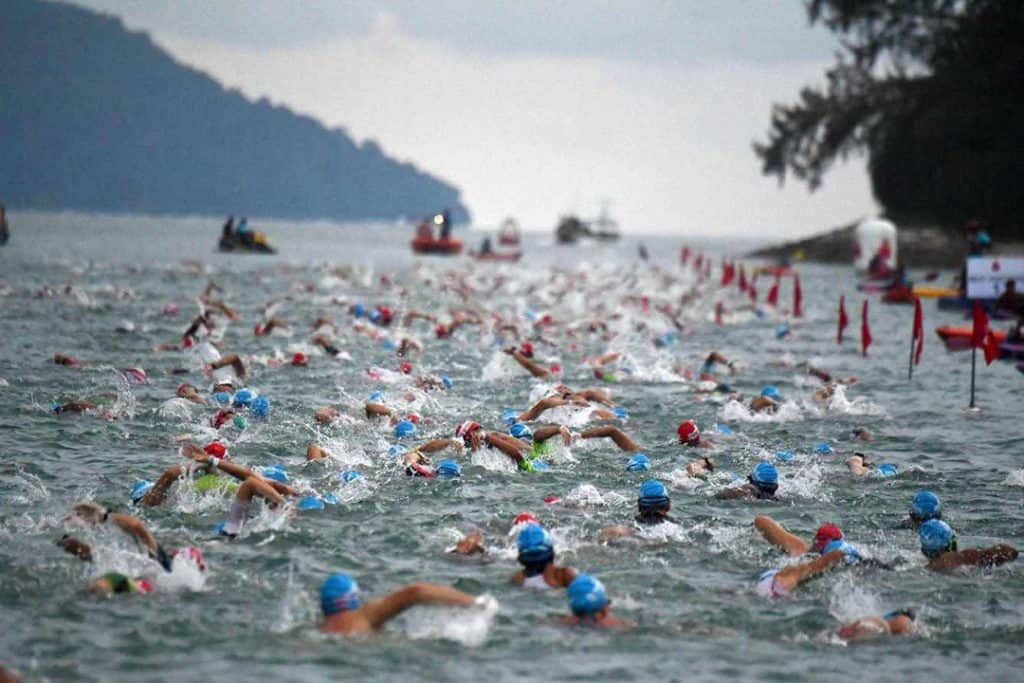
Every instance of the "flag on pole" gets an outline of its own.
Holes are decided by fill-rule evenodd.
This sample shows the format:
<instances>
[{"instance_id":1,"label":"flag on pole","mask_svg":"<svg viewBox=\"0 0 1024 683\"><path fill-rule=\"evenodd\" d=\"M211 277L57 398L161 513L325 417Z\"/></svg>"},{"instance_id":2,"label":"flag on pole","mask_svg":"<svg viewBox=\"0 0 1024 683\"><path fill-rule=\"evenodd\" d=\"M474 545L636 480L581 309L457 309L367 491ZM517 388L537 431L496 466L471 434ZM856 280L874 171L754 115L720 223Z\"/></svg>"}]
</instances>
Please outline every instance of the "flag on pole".
<instances>
[{"instance_id":1,"label":"flag on pole","mask_svg":"<svg viewBox=\"0 0 1024 683\"><path fill-rule=\"evenodd\" d=\"M775 281L771 287L765 300L766 304L777 307L780 282L779 277L776 277Z\"/></svg>"},{"instance_id":2,"label":"flag on pole","mask_svg":"<svg viewBox=\"0 0 1024 683\"><path fill-rule=\"evenodd\" d=\"M923 348L923 342L924 338L922 305L920 299L915 297L914 302L913 339L916 343L916 347L913 360L914 365L919 365Z\"/></svg>"},{"instance_id":3,"label":"flag on pole","mask_svg":"<svg viewBox=\"0 0 1024 683\"><path fill-rule=\"evenodd\" d=\"M849 319L845 309L845 297L841 295L839 302L839 314L837 334L837 344L841 344L843 340L843 332L849 323Z\"/></svg>"},{"instance_id":4,"label":"flag on pole","mask_svg":"<svg viewBox=\"0 0 1024 683\"><path fill-rule=\"evenodd\" d=\"M744 267L741 263L739 267L739 272L738 287L741 292L747 292L748 284Z\"/></svg>"},{"instance_id":5,"label":"flag on pole","mask_svg":"<svg viewBox=\"0 0 1024 683\"><path fill-rule=\"evenodd\" d=\"M866 357L868 348L873 343L868 320L868 311L869 305L867 299L864 299L862 307L861 334L861 341L862 355Z\"/></svg>"},{"instance_id":6,"label":"flag on pole","mask_svg":"<svg viewBox=\"0 0 1024 683\"><path fill-rule=\"evenodd\" d=\"M802 317L802 293L799 275L794 272L794 287L793 294L794 298L793 309L793 313L794 317Z\"/></svg>"},{"instance_id":7,"label":"flag on pole","mask_svg":"<svg viewBox=\"0 0 1024 683\"><path fill-rule=\"evenodd\" d=\"M999 343L989 325L987 314L979 301L975 300L973 309L972 346L983 349L986 366L999 357Z\"/></svg>"}]
</instances>

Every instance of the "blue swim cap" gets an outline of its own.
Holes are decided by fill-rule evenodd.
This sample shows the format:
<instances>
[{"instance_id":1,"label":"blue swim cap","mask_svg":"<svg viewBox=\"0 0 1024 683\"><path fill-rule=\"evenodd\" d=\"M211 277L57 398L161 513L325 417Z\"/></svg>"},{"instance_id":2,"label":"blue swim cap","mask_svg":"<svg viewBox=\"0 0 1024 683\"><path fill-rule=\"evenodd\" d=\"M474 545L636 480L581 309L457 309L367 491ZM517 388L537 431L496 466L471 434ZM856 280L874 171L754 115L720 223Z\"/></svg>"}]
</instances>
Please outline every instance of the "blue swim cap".
<instances>
[{"instance_id":1,"label":"blue swim cap","mask_svg":"<svg viewBox=\"0 0 1024 683\"><path fill-rule=\"evenodd\" d=\"M234 405L244 407L248 407L255 397L254 393L248 389L240 389L234 393Z\"/></svg>"},{"instance_id":2,"label":"blue swim cap","mask_svg":"<svg viewBox=\"0 0 1024 683\"><path fill-rule=\"evenodd\" d=\"M461 476L461 467L455 460L447 459L439 462L436 467L435 473L438 477L447 478L455 478Z\"/></svg>"},{"instance_id":3,"label":"blue swim cap","mask_svg":"<svg viewBox=\"0 0 1024 683\"><path fill-rule=\"evenodd\" d=\"M372 402L382 402L384 398L383 393L378 390L371 393L368 400Z\"/></svg>"},{"instance_id":4,"label":"blue swim cap","mask_svg":"<svg viewBox=\"0 0 1024 683\"><path fill-rule=\"evenodd\" d=\"M715 423L712 427L712 431L722 434L734 434L734 430L727 424Z\"/></svg>"},{"instance_id":5,"label":"blue swim cap","mask_svg":"<svg viewBox=\"0 0 1024 683\"><path fill-rule=\"evenodd\" d=\"M567 590L567 594L570 610L576 615L585 615L597 613L610 603L605 588L599 580L589 574L580 574L572 581Z\"/></svg>"},{"instance_id":6,"label":"blue swim cap","mask_svg":"<svg viewBox=\"0 0 1024 683\"><path fill-rule=\"evenodd\" d=\"M629 413L627 409L621 406L616 406L613 408L613 412L617 418L625 420L629 418Z\"/></svg>"},{"instance_id":7,"label":"blue swim cap","mask_svg":"<svg viewBox=\"0 0 1024 683\"><path fill-rule=\"evenodd\" d=\"M348 469L343 471L340 476L344 482L348 483L353 481L362 477L361 473L357 470L352 469Z\"/></svg>"},{"instance_id":8,"label":"blue swim cap","mask_svg":"<svg viewBox=\"0 0 1024 683\"><path fill-rule=\"evenodd\" d=\"M213 394L214 400L219 404L226 405L231 401L232 397L228 392L220 391Z\"/></svg>"},{"instance_id":9,"label":"blue swim cap","mask_svg":"<svg viewBox=\"0 0 1024 683\"><path fill-rule=\"evenodd\" d=\"M667 490L663 483L658 480L649 480L642 483L638 500L638 505L645 508L659 508L669 504L670 500Z\"/></svg>"},{"instance_id":10,"label":"blue swim cap","mask_svg":"<svg viewBox=\"0 0 1024 683\"><path fill-rule=\"evenodd\" d=\"M786 462L792 461L795 457L795 453L792 451L784 450L776 453L776 458L781 461Z\"/></svg>"},{"instance_id":11,"label":"blue swim cap","mask_svg":"<svg viewBox=\"0 0 1024 683\"><path fill-rule=\"evenodd\" d=\"M254 418L261 419L265 418L269 415L271 403L269 399L264 396L257 396L252 402L249 408L249 412Z\"/></svg>"},{"instance_id":12,"label":"blue swim cap","mask_svg":"<svg viewBox=\"0 0 1024 683\"><path fill-rule=\"evenodd\" d=\"M549 533L540 525L531 523L523 527L519 532L517 541L519 561L524 564L531 564L552 560L554 553L553 540Z\"/></svg>"},{"instance_id":13,"label":"blue swim cap","mask_svg":"<svg viewBox=\"0 0 1024 683\"><path fill-rule=\"evenodd\" d=\"M926 520L941 517L942 508L940 498L931 491L923 490L914 495L910 510L910 516L919 520Z\"/></svg>"},{"instance_id":14,"label":"blue swim cap","mask_svg":"<svg viewBox=\"0 0 1024 683\"><path fill-rule=\"evenodd\" d=\"M346 574L336 573L329 576L323 584L320 591L321 607L325 616L340 612L359 608L361 604L358 585L355 580Z\"/></svg>"},{"instance_id":15,"label":"blue swim cap","mask_svg":"<svg viewBox=\"0 0 1024 683\"><path fill-rule=\"evenodd\" d=\"M326 507L324 502L320 497L313 495L302 497L298 502L296 507L300 510L322 510Z\"/></svg>"},{"instance_id":16,"label":"blue swim cap","mask_svg":"<svg viewBox=\"0 0 1024 683\"><path fill-rule=\"evenodd\" d=\"M396 456L403 455L408 452L408 448L402 444L394 444L389 447L387 452L388 456Z\"/></svg>"},{"instance_id":17,"label":"blue swim cap","mask_svg":"<svg viewBox=\"0 0 1024 683\"><path fill-rule=\"evenodd\" d=\"M642 453L636 453L631 457L626 466L626 470L630 472L639 472L648 470L650 466L650 461L647 455Z\"/></svg>"},{"instance_id":18,"label":"blue swim cap","mask_svg":"<svg viewBox=\"0 0 1024 683\"><path fill-rule=\"evenodd\" d=\"M852 563L858 560L862 559L858 550L852 545L841 539L836 539L826 544L822 550L822 556L834 550L840 550L844 553L845 559L847 563Z\"/></svg>"},{"instance_id":19,"label":"blue swim cap","mask_svg":"<svg viewBox=\"0 0 1024 683\"><path fill-rule=\"evenodd\" d=\"M451 378L447 375L442 375L441 378L442 383L445 389L449 389L453 386L453 382Z\"/></svg>"},{"instance_id":20,"label":"blue swim cap","mask_svg":"<svg viewBox=\"0 0 1024 683\"><path fill-rule=\"evenodd\" d=\"M777 387L773 385L767 385L762 388L760 395L771 399L775 401L781 401L782 399L781 395Z\"/></svg>"},{"instance_id":21,"label":"blue swim cap","mask_svg":"<svg viewBox=\"0 0 1024 683\"><path fill-rule=\"evenodd\" d=\"M919 536L922 552L926 555L936 555L950 549L955 540L955 534L950 526L944 521L937 519L930 519L922 524L919 529Z\"/></svg>"},{"instance_id":22,"label":"blue swim cap","mask_svg":"<svg viewBox=\"0 0 1024 683\"><path fill-rule=\"evenodd\" d=\"M334 505L338 504L341 502L337 495L332 492L325 494L322 498L323 502L327 504Z\"/></svg>"},{"instance_id":23,"label":"blue swim cap","mask_svg":"<svg viewBox=\"0 0 1024 683\"><path fill-rule=\"evenodd\" d=\"M417 427L413 422L406 420L399 420L394 427L394 433L396 437L401 438L414 436L417 431Z\"/></svg>"},{"instance_id":24,"label":"blue swim cap","mask_svg":"<svg viewBox=\"0 0 1024 683\"><path fill-rule=\"evenodd\" d=\"M778 480L778 472L774 464L767 462L760 462L754 467L750 476L752 481L757 484L777 484Z\"/></svg>"},{"instance_id":25,"label":"blue swim cap","mask_svg":"<svg viewBox=\"0 0 1024 683\"><path fill-rule=\"evenodd\" d=\"M375 323L379 321L381 317L381 313L376 309L374 309L369 312L368 318L370 321Z\"/></svg>"},{"instance_id":26,"label":"blue swim cap","mask_svg":"<svg viewBox=\"0 0 1024 683\"><path fill-rule=\"evenodd\" d=\"M776 337L780 339L785 337L790 334L790 329L788 325L784 324L780 324L775 331Z\"/></svg>"},{"instance_id":27,"label":"blue swim cap","mask_svg":"<svg viewBox=\"0 0 1024 683\"><path fill-rule=\"evenodd\" d=\"M502 411L502 419L506 424L510 426L514 424L518 421L517 417L518 413L514 410L510 408L507 408Z\"/></svg>"},{"instance_id":28,"label":"blue swim cap","mask_svg":"<svg viewBox=\"0 0 1024 683\"><path fill-rule=\"evenodd\" d=\"M898 469L896 465L891 463L883 463L878 466L878 471L881 476L888 477L893 477L898 475Z\"/></svg>"},{"instance_id":29,"label":"blue swim cap","mask_svg":"<svg viewBox=\"0 0 1024 683\"><path fill-rule=\"evenodd\" d=\"M534 471L545 471L550 469L548 464L545 460L537 459L530 461Z\"/></svg>"},{"instance_id":30,"label":"blue swim cap","mask_svg":"<svg viewBox=\"0 0 1024 683\"><path fill-rule=\"evenodd\" d=\"M397 345L393 340L389 338L385 338L382 342L383 347L388 350L393 350L397 349Z\"/></svg>"},{"instance_id":31,"label":"blue swim cap","mask_svg":"<svg viewBox=\"0 0 1024 683\"><path fill-rule=\"evenodd\" d=\"M260 474L266 478L274 480L283 483L288 483L289 479L288 475L282 466L278 465L277 465L260 468Z\"/></svg>"},{"instance_id":32,"label":"blue swim cap","mask_svg":"<svg viewBox=\"0 0 1024 683\"><path fill-rule=\"evenodd\" d=\"M60 412L63 406L61 403L54 401L50 403L50 410L53 412Z\"/></svg>"},{"instance_id":33,"label":"blue swim cap","mask_svg":"<svg viewBox=\"0 0 1024 683\"><path fill-rule=\"evenodd\" d=\"M131 501L134 503L138 503L140 499L144 497L148 491L152 489L154 485L154 482L147 480L137 480L132 486L130 494Z\"/></svg>"},{"instance_id":34,"label":"blue swim cap","mask_svg":"<svg viewBox=\"0 0 1024 683\"><path fill-rule=\"evenodd\" d=\"M520 439L532 441L533 437L532 431L528 425L520 422L516 422L510 426L509 433L514 437Z\"/></svg>"},{"instance_id":35,"label":"blue swim cap","mask_svg":"<svg viewBox=\"0 0 1024 683\"><path fill-rule=\"evenodd\" d=\"M834 453L833 447L829 444L825 442L821 442L816 444L813 449L815 453L819 454L826 455Z\"/></svg>"},{"instance_id":36,"label":"blue swim cap","mask_svg":"<svg viewBox=\"0 0 1024 683\"><path fill-rule=\"evenodd\" d=\"M360 303L355 303L352 308L352 313L356 318L363 317L366 313L366 309L364 304Z\"/></svg>"}]
</instances>

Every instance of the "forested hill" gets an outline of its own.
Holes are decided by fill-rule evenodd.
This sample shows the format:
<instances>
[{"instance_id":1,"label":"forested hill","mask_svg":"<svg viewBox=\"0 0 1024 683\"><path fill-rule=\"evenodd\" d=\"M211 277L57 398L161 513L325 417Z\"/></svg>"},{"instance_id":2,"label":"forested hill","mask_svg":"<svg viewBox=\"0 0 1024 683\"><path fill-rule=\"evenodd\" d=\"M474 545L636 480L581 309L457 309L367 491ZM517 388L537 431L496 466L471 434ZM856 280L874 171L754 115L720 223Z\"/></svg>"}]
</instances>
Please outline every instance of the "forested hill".
<instances>
[{"instance_id":1,"label":"forested hill","mask_svg":"<svg viewBox=\"0 0 1024 683\"><path fill-rule=\"evenodd\" d=\"M220 215L231 213L287 218L380 219L425 215L449 207L456 222L469 220L457 188L408 164L389 159L373 141L358 145L341 129L328 130L315 120L262 100L255 102L226 89L205 74L177 63L145 34L127 31L119 19L67 5L33 0L1 0L0 5L0 133L4 142L0 158L0 200L12 208L94 210L98 211Z\"/></svg>"}]
</instances>

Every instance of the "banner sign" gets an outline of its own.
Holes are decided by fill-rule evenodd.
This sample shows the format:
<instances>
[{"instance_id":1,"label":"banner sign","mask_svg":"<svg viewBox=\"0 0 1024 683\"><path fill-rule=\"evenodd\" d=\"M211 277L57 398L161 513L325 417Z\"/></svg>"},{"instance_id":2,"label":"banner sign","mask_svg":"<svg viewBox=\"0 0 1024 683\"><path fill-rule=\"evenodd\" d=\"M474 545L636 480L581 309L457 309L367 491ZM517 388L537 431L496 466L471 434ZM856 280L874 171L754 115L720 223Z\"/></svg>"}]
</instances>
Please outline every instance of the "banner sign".
<instances>
[{"instance_id":1,"label":"banner sign","mask_svg":"<svg viewBox=\"0 0 1024 683\"><path fill-rule=\"evenodd\" d=\"M988 257L976 256L967 258L967 280L966 295L968 299L994 299L1003 293L1007 281L1012 279L1016 281L1017 292L1024 293L1024 257Z\"/></svg>"}]
</instances>

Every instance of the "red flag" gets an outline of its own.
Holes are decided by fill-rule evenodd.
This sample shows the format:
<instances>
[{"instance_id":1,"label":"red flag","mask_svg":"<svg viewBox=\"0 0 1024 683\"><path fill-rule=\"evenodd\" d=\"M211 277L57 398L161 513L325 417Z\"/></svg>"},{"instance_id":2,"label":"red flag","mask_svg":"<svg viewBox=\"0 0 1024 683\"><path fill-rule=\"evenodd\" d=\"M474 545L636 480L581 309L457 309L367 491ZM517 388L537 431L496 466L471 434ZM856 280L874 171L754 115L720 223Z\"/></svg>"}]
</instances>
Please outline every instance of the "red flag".
<instances>
[{"instance_id":1,"label":"red flag","mask_svg":"<svg viewBox=\"0 0 1024 683\"><path fill-rule=\"evenodd\" d=\"M751 302L756 304L758 295L757 289L755 284L756 280L751 282L748 286L748 292Z\"/></svg>"},{"instance_id":2,"label":"red flag","mask_svg":"<svg viewBox=\"0 0 1024 683\"><path fill-rule=\"evenodd\" d=\"M775 281L771 287L768 294L766 298L766 303L773 306L777 306L780 281L778 277L776 277Z\"/></svg>"},{"instance_id":3,"label":"red flag","mask_svg":"<svg viewBox=\"0 0 1024 683\"><path fill-rule=\"evenodd\" d=\"M703 254L697 254L694 263L694 267L698 272L702 271L703 263L704 259Z\"/></svg>"},{"instance_id":4,"label":"red flag","mask_svg":"<svg viewBox=\"0 0 1024 683\"><path fill-rule=\"evenodd\" d=\"M868 320L868 300L865 298L862 308L861 333L861 339L862 355L866 357L868 348L873 343Z\"/></svg>"},{"instance_id":5,"label":"red flag","mask_svg":"<svg viewBox=\"0 0 1024 683\"><path fill-rule=\"evenodd\" d=\"M746 292L748 288L748 283L746 277L745 270L742 264L740 264L739 269L739 274L738 287L741 292Z\"/></svg>"},{"instance_id":6,"label":"red flag","mask_svg":"<svg viewBox=\"0 0 1024 683\"><path fill-rule=\"evenodd\" d=\"M799 275L794 272L794 287L793 294L794 298L793 309L793 313L794 317L802 317L802 293Z\"/></svg>"},{"instance_id":7,"label":"red flag","mask_svg":"<svg viewBox=\"0 0 1024 683\"><path fill-rule=\"evenodd\" d=\"M841 344L843 340L843 333L849 322L848 316L845 309L845 297L841 295L839 303L839 316L837 334L837 344Z\"/></svg>"},{"instance_id":8,"label":"red flag","mask_svg":"<svg viewBox=\"0 0 1024 683\"><path fill-rule=\"evenodd\" d=\"M975 300L973 306L972 346L976 348L984 348L985 338L989 331L987 315L980 301Z\"/></svg>"},{"instance_id":9,"label":"red flag","mask_svg":"<svg viewBox=\"0 0 1024 683\"><path fill-rule=\"evenodd\" d=\"M688 264L692 252L689 246L682 247L680 258L682 266L685 266Z\"/></svg>"},{"instance_id":10,"label":"red flag","mask_svg":"<svg viewBox=\"0 0 1024 683\"><path fill-rule=\"evenodd\" d=\"M992 330L989 330L986 335L984 347L984 355L987 366L994 360L1000 358L1000 344Z\"/></svg>"},{"instance_id":11,"label":"red flag","mask_svg":"<svg viewBox=\"0 0 1024 683\"><path fill-rule=\"evenodd\" d=\"M914 364L918 366L923 349L923 339L924 339L922 306L919 298L915 297L914 302L913 338L917 343L914 353Z\"/></svg>"}]
</instances>

